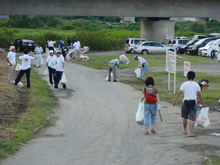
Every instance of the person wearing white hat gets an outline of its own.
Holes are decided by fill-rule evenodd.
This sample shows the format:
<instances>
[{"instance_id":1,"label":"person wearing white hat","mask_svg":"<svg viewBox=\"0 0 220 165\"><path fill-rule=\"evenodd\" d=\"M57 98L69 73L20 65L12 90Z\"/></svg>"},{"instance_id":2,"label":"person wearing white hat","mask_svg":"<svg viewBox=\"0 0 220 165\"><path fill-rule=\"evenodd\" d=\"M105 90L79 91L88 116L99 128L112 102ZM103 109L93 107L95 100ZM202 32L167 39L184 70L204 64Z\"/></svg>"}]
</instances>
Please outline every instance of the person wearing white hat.
<instances>
[{"instance_id":1,"label":"person wearing white hat","mask_svg":"<svg viewBox=\"0 0 220 165\"><path fill-rule=\"evenodd\" d=\"M113 72L113 81L116 82L117 82L116 77L116 69L119 68L120 64L118 59L114 59L116 60L111 60L109 63L109 70L108 77L108 81L111 81L111 72Z\"/></svg>"},{"instance_id":2,"label":"person wearing white hat","mask_svg":"<svg viewBox=\"0 0 220 165\"><path fill-rule=\"evenodd\" d=\"M43 49L40 44L41 43L37 43L37 45L34 50L35 55L36 59L36 67L39 68L41 63L42 57Z\"/></svg>"},{"instance_id":3,"label":"person wearing white hat","mask_svg":"<svg viewBox=\"0 0 220 165\"><path fill-rule=\"evenodd\" d=\"M16 59L15 46L10 46L9 50L11 51L7 54L6 62L7 60L8 64L8 68L9 72L8 75L8 79L11 83L12 82L14 81L15 71L15 66L17 62L16 63Z\"/></svg>"},{"instance_id":4,"label":"person wearing white hat","mask_svg":"<svg viewBox=\"0 0 220 165\"><path fill-rule=\"evenodd\" d=\"M49 73L49 79L50 85L51 87L54 83L55 85L55 78L56 70L56 66L57 56L55 56L53 50L50 50L49 53L49 55L46 59L46 68L48 69Z\"/></svg>"},{"instance_id":5,"label":"person wearing white hat","mask_svg":"<svg viewBox=\"0 0 220 165\"><path fill-rule=\"evenodd\" d=\"M62 75L64 71L65 61L63 55L61 55L61 51L59 49L56 53L57 58L56 63L56 69L55 82L54 89L58 89L58 85L62 77ZM63 89L66 89L66 84L61 84L63 85Z\"/></svg>"}]
</instances>

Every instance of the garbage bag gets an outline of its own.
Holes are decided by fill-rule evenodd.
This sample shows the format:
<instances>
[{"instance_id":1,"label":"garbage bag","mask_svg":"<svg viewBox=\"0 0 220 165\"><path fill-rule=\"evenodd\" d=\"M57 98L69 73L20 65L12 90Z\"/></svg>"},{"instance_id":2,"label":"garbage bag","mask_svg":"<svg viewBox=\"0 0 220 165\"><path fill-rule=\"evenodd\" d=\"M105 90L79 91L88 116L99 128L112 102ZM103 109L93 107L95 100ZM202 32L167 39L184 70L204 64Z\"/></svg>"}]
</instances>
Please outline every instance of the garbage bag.
<instances>
[{"instance_id":1,"label":"garbage bag","mask_svg":"<svg viewBox=\"0 0 220 165\"><path fill-rule=\"evenodd\" d=\"M142 125L144 124L144 101L139 100L141 101L139 101L138 109L136 115L136 122L137 124Z\"/></svg>"},{"instance_id":2,"label":"garbage bag","mask_svg":"<svg viewBox=\"0 0 220 165\"><path fill-rule=\"evenodd\" d=\"M209 125L210 125L210 121L208 117L209 109L209 107L203 107L200 112L197 118L195 125L196 126L205 128L206 127Z\"/></svg>"},{"instance_id":3,"label":"garbage bag","mask_svg":"<svg viewBox=\"0 0 220 165\"><path fill-rule=\"evenodd\" d=\"M22 67L20 63L17 63L15 69L16 71L20 71Z\"/></svg>"},{"instance_id":4,"label":"garbage bag","mask_svg":"<svg viewBox=\"0 0 220 165\"><path fill-rule=\"evenodd\" d=\"M139 78L141 77L141 68L138 68L134 70L135 73L138 79Z\"/></svg>"},{"instance_id":5,"label":"garbage bag","mask_svg":"<svg viewBox=\"0 0 220 165\"><path fill-rule=\"evenodd\" d=\"M67 82L65 73L63 72L62 76L61 81L62 84L66 84Z\"/></svg>"}]
</instances>

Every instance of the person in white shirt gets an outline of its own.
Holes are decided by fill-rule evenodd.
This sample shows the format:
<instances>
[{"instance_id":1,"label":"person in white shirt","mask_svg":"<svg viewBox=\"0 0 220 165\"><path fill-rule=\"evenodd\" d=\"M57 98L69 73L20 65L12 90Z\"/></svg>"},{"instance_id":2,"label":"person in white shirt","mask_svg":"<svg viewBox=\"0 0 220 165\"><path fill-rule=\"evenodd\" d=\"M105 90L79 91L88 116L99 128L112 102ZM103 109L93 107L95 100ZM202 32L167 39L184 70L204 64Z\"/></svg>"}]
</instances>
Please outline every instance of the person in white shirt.
<instances>
[{"instance_id":1,"label":"person in white shirt","mask_svg":"<svg viewBox=\"0 0 220 165\"><path fill-rule=\"evenodd\" d=\"M61 51L57 51L56 54L57 58L56 63L56 68L55 83L54 88L57 89L58 89L58 85L62 77L62 75L64 71L65 61L63 55L61 55ZM63 89L66 89L66 84L61 84L63 85Z\"/></svg>"},{"instance_id":2,"label":"person in white shirt","mask_svg":"<svg viewBox=\"0 0 220 165\"><path fill-rule=\"evenodd\" d=\"M201 90L199 84L194 81L195 75L196 74L192 71L189 71L187 74L188 81L184 82L181 86L179 92L177 93L173 103L171 104L174 106L176 105L176 101L183 91L184 93L184 98L182 102L182 106L181 109L182 111L181 116L183 119L183 134L188 134L188 137L194 137L193 132L194 122L196 121L197 107L197 100L196 96L198 96L200 103L201 105L202 103L202 107L206 107L205 106L203 103L202 97L201 94ZM187 121L189 118L189 130L187 133Z\"/></svg>"},{"instance_id":3,"label":"person in white shirt","mask_svg":"<svg viewBox=\"0 0 220 165\"><path fill-rule=\"evenodd\" d=\"M36 67L39 68L41 63L42 57L43 49L40 44L41 43L37 43L37 46L35 48L34 53L35 51L36 63Z\"/></svg>"},{"instance_id":4,"label":"person in white shirt","mask_svg":"<svg viewBox=\"0 0 220 165\"><path fill-rule=\"evenodd\" d=\"M49 50L53 50L54 52L54 45L56 42L57 41L52 41L52 37L47 44L49 49Z\"/></svg>"},{"instance_id":5,"label":"person in white shirt","mask_svg":"<svg viewBox=\"0 0 220 165\"><path fill-rule=\"evenodd\" d=\"M23 55L19 57L18 57L21 61L22 59L22 69L20 70L18 75L15 81L14 85L17 85L24 74L26 74L27 84L27 88L30 88L30 81L31 65L31 60L35 59L36 58L32 55L27 54L29 53L29 50L28 49L24 49L24 55Z\"/></svg>"},{"instance_id":6,"label":"person in white shirt","mask_svg":"<svg viewBox=\"0 0 220 165\"><path fill-rule=\"evenodd\" d=\"M134 56L134 59L139 61L139 63L138 67L141 68L141 80L145 80L145 76L148 68L148 64L146 60L143 58L139 56Z\"/></svg>"},{"instance_id":7,"label":"person in white shirt","mask_svg":"<svg viewBox=\"0 0 220 165\"><path fill-rule=\"evenodd\" d=\"M75 51L76 58L79 60L80 58L80 47L79 42L74 42L73 46Z\"/></svg>"},{"instance_id":8,"label":"person in white shirt","mask_svg":"<svg viewBox=\"0 0 220 165\"><path fill-rule=\"evenodd\" d=\"M10 82L14 81L15 73L15 66L17 62L16 63L16 59L15 46L10 46L9 50L11 51L7 54L6 62L7 60L8 64L8 71L9 71L8 75L8 79Z\"/></svg>"},{"instance_id":9,"label":"person in white shirt","mask_svg":"<svg viewBox=\"0 0 220 165\"><path fill-rule=\"evenodd\" d=\"M216 58L216 57L215 53L219 50L218 49L217 45L210 45L211 52L210 56L212 59Z\"/></svg>"},{"instance_id":10,"label":"person in white shirt","mask_svg":"<svg viewBox=\"0 0 220 165\"><path fill-rule=\"evenodd\" d=\"M49 53L49 55L46 59L46 66L49 72L49 78L50 86L52 86L55 82L56 66L57 56L54 55L53 50L50 50Z\"/></svg>"}]
</instances>

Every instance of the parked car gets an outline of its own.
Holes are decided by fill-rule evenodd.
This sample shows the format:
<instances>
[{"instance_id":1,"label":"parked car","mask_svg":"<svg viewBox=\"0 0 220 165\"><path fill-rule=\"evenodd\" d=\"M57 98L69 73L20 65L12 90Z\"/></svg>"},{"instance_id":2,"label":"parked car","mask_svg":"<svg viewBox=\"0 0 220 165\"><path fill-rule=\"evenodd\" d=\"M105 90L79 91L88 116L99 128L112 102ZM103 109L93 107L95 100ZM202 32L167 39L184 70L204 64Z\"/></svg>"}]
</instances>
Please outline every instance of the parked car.
<instances>
[{"instance_id":1,"label":"parked car","mask_svg":"<svg viewBox=\"0 0 220 165\"><path fill-rule=\"evenodd\" d=\"M212 37L210 38L205 38L201 39L195 43L195 44L188 47L186 51L187 54L190 55L198 55L198 51L200 47L204 47L207 43L213 40L219 39L220 37Z\"/></svg>"},{"instance_id":2,"label":"parked car","mask_svg":"<svg viewBox=\"0 0 220 165\"><path fill-rule=\"evenodd\" d=\"M189 43L188 41L186 45L181 46L177 48L177 54L184 54L186 51L188 47L189 46L194 44L200 39L196 39L194 40L190 40Z\"/></svg>"},{"instance_id":3,"label":"parked car","mask_svg":"<svg viewBox=\"0 0 220 165\"><path fill-rule=\"evenodd\" d=\"M203 47L201 56L202 54L202 56L206 56L210 57L211 53L212 50L211 45L213 45L217 46L218 50L217 51L219 52L220 43L220 39L218 39L214 41L213 40L212 44L207 47L205 47L207 46Z\"/></svg>"},{"instance_id":4,"label":"parked car","mask_svg":"<svg viewBox=\"0 0 220 165\"><path fill-rule=\"evenodd\" d=\"M209 42L203 47L200 47L198 51L198 55L201 56L202 56L202 51L203 49L207 50L211 47L209 46L216 40L213 40Z\"/></svg>"},{"instance_id":5,"label":"parked car","mask_svg":"<svg viewBox=\"0 0 220 165\"><path fill-rule=\"evenodd\" d=\"M187 44L190 40L186 38L182 39L172 39L168 41L168 46L176 48L174 49L177 50L177 48Z\"/></svg>"},{"instance_id":6,"label":"parked car","mask_svg":"<svg viewBox=\"0 0 220 165\"><path fill-rule=\"evenodd\" d=\"M194 35L192 39L194 40L198 39L207 38L207 36L205 35Z\"/></svg>"},{"instance_id":7,"label":"parked car","mask_svg":"<svg viewBox=\"0 0 220 165\"><path fill-rule=\"evenodd\" d=\"M34 50L36 46L36 44L33 40L24 38L20 38L16 39L17 40L11 42L10 44L11 45L9 46L14 45L16 49L18 52L22 51L26 48L30 50L30 51L34 51Z\"/></svg>"},{"instance_id":8,"label":"parked car","mask_svg":"<svg viewBox=\"0 0 220 165\"><path fill-rule=\"evenodd\" d=\"M165 54L167 50L175 51L173 47L165 46L167 45L162 45L161 43L153 41L148 41L146 42L142 42L136 45L133 50L134 52L134 53L146 55L147 54Z\"/></svg>"},{"instance_id":9,"label":"parked car","mask_svg":"<svg viewBox=\"0 0 220 165\"><path fill-rule=\"evenodd\" d=\"M124 49L126 53L133 53L133 49L135 45L136 45L140 42L141 42L145 41L143 42L148 41L146 39L136 38L127 38L125 42Z\"/></svg>"}]
</instances>

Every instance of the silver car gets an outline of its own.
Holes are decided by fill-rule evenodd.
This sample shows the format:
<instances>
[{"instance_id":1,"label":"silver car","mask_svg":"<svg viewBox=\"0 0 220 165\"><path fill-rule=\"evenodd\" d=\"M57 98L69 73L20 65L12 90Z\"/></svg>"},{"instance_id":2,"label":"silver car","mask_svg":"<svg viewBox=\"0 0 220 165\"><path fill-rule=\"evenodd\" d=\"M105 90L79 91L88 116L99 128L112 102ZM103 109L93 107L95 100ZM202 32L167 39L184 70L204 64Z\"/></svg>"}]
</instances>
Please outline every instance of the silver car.
<instances>
[{"instance_id":1,"label":"silver car","mask_svg":"<svg viewBox=\"0 0 220 165\"><path fill-rule=\"evenodd\" d=\"M133 50L134 52L134 53L146 55L147 54L166 54L166 52L167 50L174 51L176 50L172 47L167 46L162 44L158 42L152 41L148 41L146 42L142 42L136 45Z\"/></svg>"}]
</instances>

